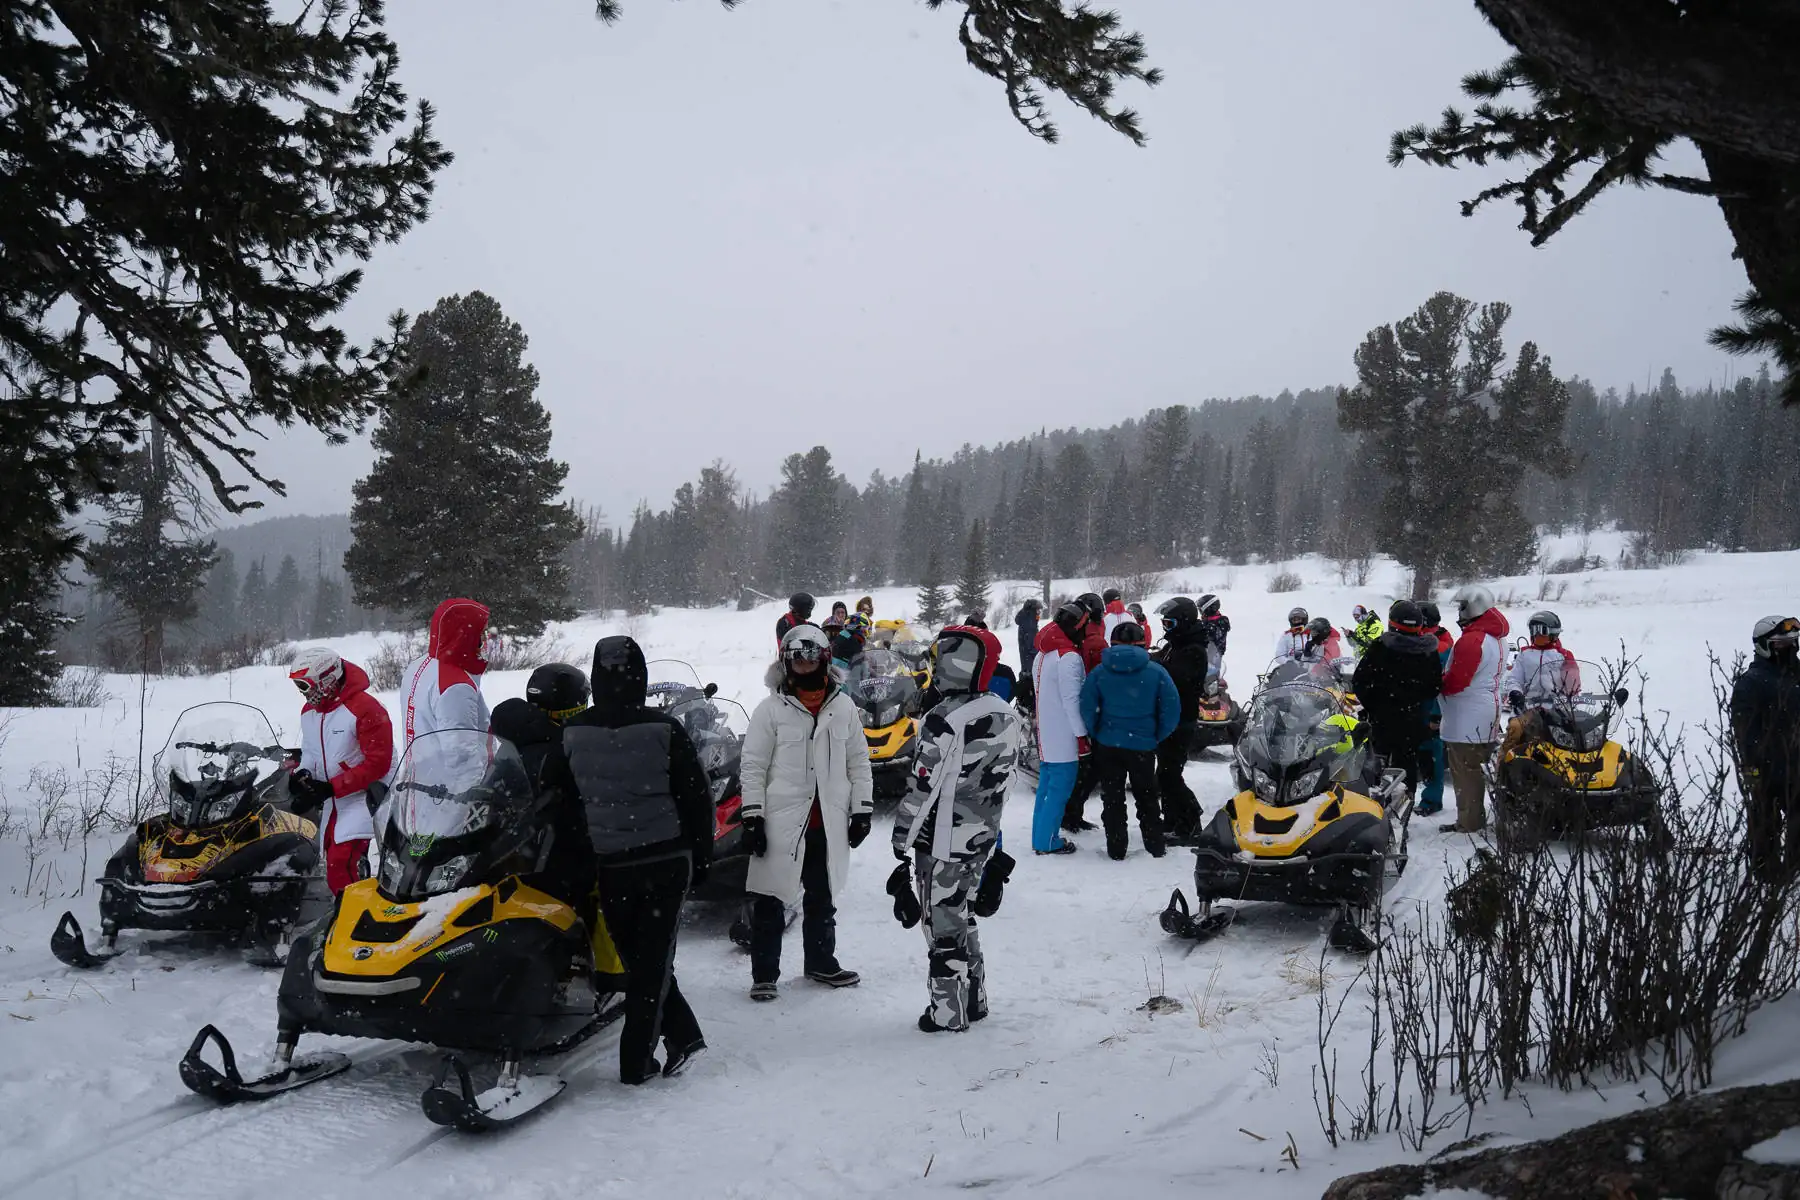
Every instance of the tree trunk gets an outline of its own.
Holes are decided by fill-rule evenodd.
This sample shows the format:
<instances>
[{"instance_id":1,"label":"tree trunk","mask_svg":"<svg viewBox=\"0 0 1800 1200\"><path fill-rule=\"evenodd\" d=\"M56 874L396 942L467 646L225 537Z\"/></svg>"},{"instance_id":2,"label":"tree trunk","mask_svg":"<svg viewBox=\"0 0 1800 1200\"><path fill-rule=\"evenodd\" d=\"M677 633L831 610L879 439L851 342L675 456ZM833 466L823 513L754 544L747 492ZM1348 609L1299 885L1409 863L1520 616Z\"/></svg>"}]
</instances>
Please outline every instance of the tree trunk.
<instances>
[{"instance_id":1,"label":"tree trunk","mask_svg":"<svg viewBox=\"0 0 1800 1200\"><path fill-rule=\"evenodd\" d=\"M1568 1197L1638 1197L1785 1196L1798 1194L1793 1170L1761 1167L1742 1161L1746 1149L1800 1124L1800 1079L1704 1094L1591 1125L1547 1141L1477 1152L1446 1161L1392 1166L1339 1179L1326 1188L1324 1200L1398 1200L1435 1191L1462 1189L1506 1200L1563 1200Z\"/></svg>"}]
</instances>

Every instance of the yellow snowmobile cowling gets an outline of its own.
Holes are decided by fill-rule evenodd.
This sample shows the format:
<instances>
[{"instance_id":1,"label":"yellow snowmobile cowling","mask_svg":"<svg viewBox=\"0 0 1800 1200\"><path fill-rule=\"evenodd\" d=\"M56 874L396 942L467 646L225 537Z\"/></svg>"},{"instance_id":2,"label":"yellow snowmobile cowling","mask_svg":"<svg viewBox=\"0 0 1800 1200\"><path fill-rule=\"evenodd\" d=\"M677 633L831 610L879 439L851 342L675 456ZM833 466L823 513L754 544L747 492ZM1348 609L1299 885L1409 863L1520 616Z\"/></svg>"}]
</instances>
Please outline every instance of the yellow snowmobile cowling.
<instances>
[{"instance_id":1,"label":"yellow snowmobile cowling","mask_svg":"<svg viewBox=\"0 0 1800 1200\"><path fill-rule=\"evenodd\" d=\"M1641 825L1660 836L1662 790L1644 764L1610 735L1626 693L1622 691L1561 696L1514 719L1503 745L1496 777L1495 797L1501 834L1508 839L1572 836L1588 829ZM1600 670L1587 663L1585 669L1597 678Z\"/></svg>"},{"instance_id":2,"label":"yellow snowmobile cowling","mask_svg":"<svg viewBox=\"0 0 1800 1200\"><path fill-rule=\"evenodd\" d=\"M321 964L326 974L353 977L379 977L399 975L434 950L510 920L529 919L544 921L560 931L571 931L579 922L574 910L560 900L510 878L495 885L478 885L416 903L393 902L382 896L376 880L365 879L346 887L323 948Z\"/></svg>"},{"instance_id":3,"label":"yellow snowmobile cowling","mask_svg":"<svg viewBox=\"0 0 1800 1200\"><path fill-rule=\"evenodd\" d=\"M1238 849L1257 858L1290 858L1303 852L1309 842L1325 833L1333 824L1363 815L1376 822L1385 819L1381 805L1366 795L1344 788L1338 788L1291 807L1279 807L1261 802L1252 791L1241 791L1227 806Z\"/></svg>"},{"instance_id":4,"label":"yellow snowmobile cowling","mask_svg":"<svg viewBox=\"0 0 1800 1200\"><path fill-rule=\"evenodd\" d=\"M317 838L317 824L267 803L250 814L222 826L199 829L180 828L159 820L144 823L138 846L139 864L145 883L186 883L203 876L217 863L264 838L287 834L312 842Z\"/></svg>"},{"instance_id":5,"label":"yellow snowmobile cowling","mask_svg":"<svg viewBox=\"0 0 1800 1200\"><path fill-rule=\"evenodd\" d=\"M916 735L917 723L913 717L903 717L898 723L881 728L866 728L865 733L872 762L885 762L894 758L907 748Z\"/></svg>"},{"instance_id":6,"label":"yellow snowmobile cowling","mask_svg":"<svg viewBox=\"0 0 1800 1200\"><path fill-rule=\"evenodd\" d=\"M1580 791L1608 790L1617 787L1622 773L1631 760L1621 745L1609 740L1599 751L1571 751L1546 743L1538 743L1507 754L1503 761L1509 763L1519 758L1538 764L1562 778L1570 789Z\"/></svg>"}]
</instances>

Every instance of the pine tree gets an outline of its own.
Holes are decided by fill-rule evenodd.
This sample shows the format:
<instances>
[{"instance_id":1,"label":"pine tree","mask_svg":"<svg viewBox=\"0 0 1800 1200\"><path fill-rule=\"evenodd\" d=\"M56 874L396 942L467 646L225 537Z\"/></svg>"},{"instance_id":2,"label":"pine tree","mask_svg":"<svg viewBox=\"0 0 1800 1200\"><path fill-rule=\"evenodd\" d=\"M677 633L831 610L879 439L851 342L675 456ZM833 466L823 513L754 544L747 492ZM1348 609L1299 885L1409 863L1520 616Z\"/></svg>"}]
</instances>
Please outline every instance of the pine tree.
<instances>
[{"instance_id":1,"label":"pine tree","mask_svg":"<svg viewBox=\"0 0 1800 1200\"><path fill-rule=\"evenodd\" d=\"M270 605L273 612L273 632L282 639L291 640L301 636L305 628L304 616L307 601L296 561L292 555L284 555L270 589Z\"/></svg>"},{"instance_id":2,"label":"pine tree","mask_svg":"<svg viewBox=\"0 0 1800 1200\"><path fill-rule=\"evenodd\" d=\"M199 622L201 637L216 644L232 638L240 631L239 604L239 579L234 555L227 549L220 549L201 590L199 598L200 609Z\"/></svg>"},{"instance_id":3,"label":"pine tree","mask_svg":"<svg viewBox=\"0 0 1800 1200\"><path fill-rule=\"evenodd\" d=\"M347 599L343 583L329 576L320 573L316 578L312 596L308 629L309 636L317 638L338 636L348 631Z\"/></svg>"},{"instance_id":4,"label":"pine tree","mask_svg":"<svg viewBox=\"0 0 1800 1200\"><path fill-rule=\"evenodd\" d=\"M841 582L841 560L843 539L841 490L845 482L833 467L829 450L817 445L805 454L789 454L783 465L783 481L770 498L774 514L774 568L782 589L808 588L830 590Z\"/></svg>"},{"instance_id":5,"label":"pine tree","mask_svg":"<svg viewBox=\"0 0 1800 1200\"><path fill-rule=\"evenodd\" d=\"M922 580L926 560L933 544L935 516L931 498L927 492L922 454L915 450L915 462L908 481L906 496L901 518L899 553L895 566L896 574L904 580Z\"/></svg>"},{"instance_id":6,"label":"pine tree","mask_svg":"<svg viewBox=\"0 0 1800 1200\"><path fill-rule=\"evenodd\" d=\"M168 626L190 621L199 614L198 592L215 558L215 543L181 537L193 523L180 504L185 481L174 451L158 426L152 426L145 447L126 456L120 475L121 489L101 501L108 515L105 537L86 553L87 565L98 586L110 595L130 618L133 648L146 671L161 671Z\"/></svg>"},{"instance_id":7,"label":"pine tree","mask_svg":"<svg viewBox=\"0 0 1800 1200\"><path fill-rule=\"evenodd\" d=\"M488 604L496 629L535 636L548 621L573 616L564 551L580 534L574 509L558 500L568 467L550 458L550 416L535 396L538 374L524 359L528 338L492 298L478 291L442 300L408 329L405 345L409 361L422 376L395 393L372 438L379 456L369 475L355 485L352 513L353 545L344 558L358 604L402 611L422 622L443 598L464 594Z\"/></svg>"},{"instance_id":8,"label":"pine tree","mask_svg":"<svg viewBox=\"0 0 1800 1200\"><path fill-rule=\"evenodd\" d=\"M1237 566L1246 562L1247 553L1242 502L1236 485L1235 472L1235 451L1227 448L1222 475L1216 489L1216 511L1210 548L1213 555Z\"/></svg>"},{"instance_id":9,"label":"pine tree","mask_svg":"<svg viewBox=\"0 0 1800 1200\"><path fill-rule=\"evenodd\" d=\"M928 552L917 598L919 622L927 626L937 626L942 624L946 617L949 597L943 585L942 567L939 552L934 549Z\"/></svg>"},{"instance_id":10,"label":"pine tree","mask_svg":"<svg viewBox=\"0 0 1800 1200\"><path fill-rule=\"evenodd\" d=\"M273 635L274 614L271 607L268 582L263 561L259 559L251 565L245 573L241 590L238 610L240 626L244 633L260 636L269 636Z\"/></svg>"},{"instance_id":11,"label":"pine tree","mask_svg":"<svg viewBox=\"0 0 1800 1200\"><path fill-rule=\"evenodd\" d=\"M962 573L956 587L955 604L959 615L986 615L991 581L988 560L985 522L979 517L972 522L965 545Z\"/></svg>"},{"instance_id":12,"label":"pine tree","mask_svg":"<svg viewBox=\"0 0 1800 1200\"><path fill-rule=\"evenodd\" d=\"M62 669L55 650L56 636L73 622L59 613L57 602L64 554L51 547L14 546L0 541L0 663L0 708L50 705Z\"/></svg>"}]
</instances>

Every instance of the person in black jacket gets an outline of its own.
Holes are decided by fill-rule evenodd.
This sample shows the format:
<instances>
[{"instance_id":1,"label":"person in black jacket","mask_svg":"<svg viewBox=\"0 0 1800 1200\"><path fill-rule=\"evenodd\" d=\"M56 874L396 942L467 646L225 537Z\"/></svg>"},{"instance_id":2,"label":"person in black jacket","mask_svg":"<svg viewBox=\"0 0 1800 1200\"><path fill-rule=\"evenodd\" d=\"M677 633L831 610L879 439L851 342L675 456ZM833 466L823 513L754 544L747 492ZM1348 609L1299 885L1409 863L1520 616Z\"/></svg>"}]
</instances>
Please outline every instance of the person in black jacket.
<instances>
[{"instance_id":1,"label":"person in black jacket","mask_svg":"<svg viewBox=\"0 0 1800 1200\"><path fill-rule=\"evenodd\" d=\"M1800 868L1800 618L1772 616L1759 619L1753 631L1754 660L1735 680L1730 705L1734 742L1743 776L1749 857L1758 876L1774 883Z\"/></svg>"},{"instance_id":2,"label":"person in black jacket","mask_svg":"<svg viewBox=\"0 0 1800 1200\"><path fill-rule=\"evenodd\" d=\"M1036 654L1036 641L1043 608L1043 603L1034 597L1025 600L1015 617L1020 663L1018 675L1019 684L1014 697L1017 707L1026 712L1034 711L1034 697L1032 689L1033 665Z\"/></svg>"},{"instance_id":3,"label":"person in black jacket","mask_svg":"<svg viewBox=\"0 0 1800 1200\"><path fill-rule=\"evenodd\" d=\"M525 699L507 699L492 710L489 731L511 743L518 750L533 787L540 817L551 830L552 840L543 869L523 879L529 885L567 902L579 912L590 929L595 928L595 861L581 798L570 788L560 764L563 711L572 716L586 706L588 687L586 677L576 668L560 664L533 672L528 688L552 683L563 697L576 690L580 699L553 711ZM572 673L574 679L563 677L562 672Z\"/></svg>"},{"instance_id":4,"label":"person in black jacket","mask_svg":"<svg viewBox=\"0 0 1800 1200\"><path fill-rule=\"evenodd\" d=\"M809 593L802 591L794 594L790 597L789 608L778 620L776 626L776 636L778 645L787 632L798 624L810 624L815 605L815 598Z\"/></svg>"},{"instance_id":5,"label":"person in black jacket","mask_svg":"<svg viewBox=\"0 0 1800 1200\"><path fill-rule=\"evenodd\" d=\"M690 739L676 718L646 707L647 671L644 655L634 639L618 635L598 641L593 659L593 706L567 720L562 734L568 783L580 794L597 865L599 904L627 972L626 1013L620 1044L620 1079L630 1085L677 1072L705 1046L697 1020L676 983L673 968L681 904L690 886L701 882L710 868L714 813L706 777ZM667 1055L660 1068L654 1054L659 1035Z\"/></svg>"},{"instance_id":6,"label":"person in black jacket","mask_svg":"<svg viewBox=\"0 0 1800 1200\"><path fill-rule=\"evenodd\" d=\"M1208 642L1197 605L1191 597L1177 596L1158 607L1165 639L1151 657L1168 671L1176 687L1179 700L1180 722L1173 733L1157 746L1156 786L1161 796L1167 843L1190 843L1197 837L1202 816L1199 802L1183 777L1196 729L1200 699L1207 682Z\"/></svg>"},{"instance_id":7,"label":"person in black jacket","mask_svg":"<svg viewBox=\"0 0 1800 1200\"><path fill-rule=\"evenodd\" d=\"M1414 790L1421 775L1421 748L1429 733L1430 704L1441 694L1442 676L1436 636L1425 633L1425 619L1419 604L1404 599L1393 603L1388 614L1389 628L1367 647L1355 670L1352 687L1371 724L1371 747L1383 760L1404 770L1408 791Z\"/></svg>"}]
</instances>

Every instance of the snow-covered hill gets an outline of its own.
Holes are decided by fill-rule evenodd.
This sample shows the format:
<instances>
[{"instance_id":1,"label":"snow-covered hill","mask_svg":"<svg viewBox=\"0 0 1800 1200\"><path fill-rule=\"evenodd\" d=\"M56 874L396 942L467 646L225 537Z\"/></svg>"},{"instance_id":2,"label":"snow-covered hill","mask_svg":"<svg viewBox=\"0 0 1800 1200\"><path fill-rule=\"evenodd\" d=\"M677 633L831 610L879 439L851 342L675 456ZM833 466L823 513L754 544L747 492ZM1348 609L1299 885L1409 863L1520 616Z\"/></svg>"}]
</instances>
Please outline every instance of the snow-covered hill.
<instances>
[{"instance_id":1,"label":"snow-covered hill","mask_svg":"<svg viewBox=\"0 0 1800 1200\"><path fill-rule=\"evenodd\" d=\"M1228 1189L1263 1196L1316 1196L1334 1175L1403 1156L1393 1138L1331 1151L1315 1124L1311 1085L1322 916L1254 908L1220 939L1196 950L1165 938L1154 919L1174 885L1192 886L1185 854L1107 861L1094 834L1072 858L1023 858L1001 913L983 926L994 1015L967 1035L922 1036L912 1025L925 1000L923 938L894 924L882 886L890 862L881 830L860 850L839 915L840 956L865 982L841 993L797 981L798 946L778 1003L751 1005L747 961L725 940L723 911L693 909L677 966L713 1049L687 1075L634 1090L619 1087L604 1053L560 1106L500 1138L434 1138L416 1103L434 1055L413 1049L260 1107L212 1111L184 1092L173 1067L199 1025L215 1022L252 1058L272 1040L276 975L151 940L98 973L73 974L50 958L48 932L65 906L91 919L94 890L75 895L82 872L79 838L28 863L20 825L37 821L46 783L59 770L75 789L115 760L136 767L140 681L114 676L97 708L1 712L0 795L14 826L0 851L0 1196L309 1197L387 1192L515 1197L861 1195L1189 1196ZM1555 607L1578 655L1639 657L1650 710L1689 724L1711 717L1705 654L1742 651L1756 616L1793 609L1800 554L1706 555L1656 571L1603 570L1554 579L1545 602L1534 577L1494 585L1516 630L1535 607ZM1199 567L1171 574L1152 606L1172 590L1219 592L1235 625L1227 673L1246 691L1295 603L1347 624L1352 603L1385 603L1400 573L1382 563L1367 588L1343 587L1330 563L1301 561L1298 592L1268 594L1269 567ZM664 612L634 620L580 620L558 630L582 664L596 637L629 628L652 657L681 658L748 707L759 699L778 608ZM186 706L224 697L259 705L290 736L299 704L281 669L265 666L218 677L151 680L141 697L146 761ZM1490 1107L1476 1128L1533 1138L1639 1102L1635 1088ZM1723 1052L1718 1084L1744 1083L1790 1070L1800 1010L1791 1000L1758 1016L1748 1037ZM1442 862L1467 853L1467 842L1415 823L1413 865L1389 900L1397 909L1442 903ZM1209 813L1230 790L1224 762L1195 763L1189 777ZM1028 845L1030 791L1018 783L1006 818L1008 842ZM492 700L523 693L524 671L495 673L484 685ZM911 590L877 592L880 616L911 612ZM1182 1000L1183 1011L1153 1017L1139 1006L1158 991ZM363 634L334 642L349 658L367 657L377 639ZM94 837L85 873L93 874L118 834ZM1340 983L1354 968L1333 957L1326 968ZM1282 1157L1291 1134L1299 1169Z\"/></svg>"}]
</instances>

